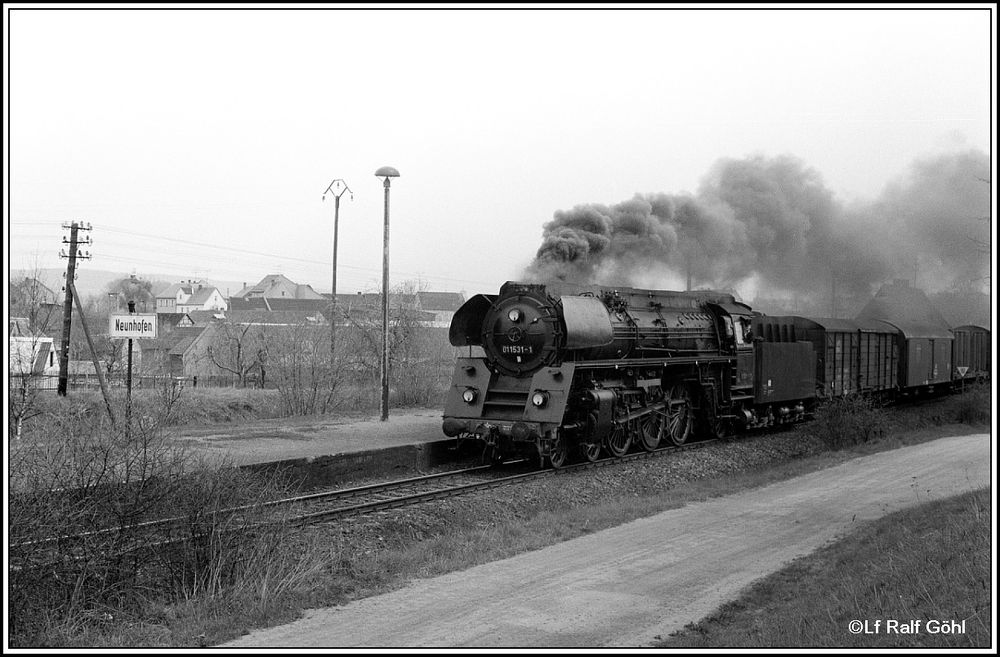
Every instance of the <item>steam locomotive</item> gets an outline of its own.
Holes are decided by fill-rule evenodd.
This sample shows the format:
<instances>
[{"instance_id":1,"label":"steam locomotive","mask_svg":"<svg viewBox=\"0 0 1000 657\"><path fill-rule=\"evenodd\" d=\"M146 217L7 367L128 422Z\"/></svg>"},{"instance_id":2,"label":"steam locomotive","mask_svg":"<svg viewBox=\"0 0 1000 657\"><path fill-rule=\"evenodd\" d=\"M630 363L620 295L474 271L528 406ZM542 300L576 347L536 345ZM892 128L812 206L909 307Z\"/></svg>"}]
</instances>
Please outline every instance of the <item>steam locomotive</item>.
<instances>
[{"instance_id":1,"label":"steam locomotive","mask_svg":"<svg viewBox=\"0 0 1000 657\"><path fill-rule=\"evenodd\" d=\"M483 441L485 455L497 461L513 453L534 455L558 469L576 453L593 462L603 453L621 457L634 445L652 451L662 444L683 445L695 434L716 438L730 432L802 420L818 400L855 393L910 394L948 386L961 379L987 377L990 371L989 330L974 325L954 329L878 319L845 320L763 316L727 293L659 291L623 287L551 285L506 282L497 295L474 295L456 312L448 332L451 345L469 348L469 356L458 358L444 409L443 430L446 436Z\"/></svg>"}]
</instances>

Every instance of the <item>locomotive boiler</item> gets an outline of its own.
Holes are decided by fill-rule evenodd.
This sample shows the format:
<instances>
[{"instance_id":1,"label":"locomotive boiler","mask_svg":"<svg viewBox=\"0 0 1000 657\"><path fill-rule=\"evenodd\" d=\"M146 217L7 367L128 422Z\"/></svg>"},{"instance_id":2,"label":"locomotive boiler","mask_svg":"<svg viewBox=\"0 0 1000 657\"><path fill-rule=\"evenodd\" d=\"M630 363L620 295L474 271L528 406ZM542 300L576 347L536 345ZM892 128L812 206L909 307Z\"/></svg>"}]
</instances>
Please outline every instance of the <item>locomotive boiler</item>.
<instances>
[{"instance_id":1,"label":"locomotive boiler","mask_svg":"<svg viewBox=\"0 0 1000 657\"><path fill-rule=\"evenodd\" d=\"M772 343L768 349L783 351L793 370L765 381L759 351L752 347L752 311L729 294L714 292L678 292L602 286L576 287L507 282L497 295L478 295L468 300L455 314L448 334L452 345L470 348L469 356L458 359L445 406L443 430L446 435L481 440L489 457L499 459L510 453L534 453L558 468L576 451L591 462L603 452L621 457L634 444L651 451L664 442L681 445L696 431L719 436L730 425L754 426L797 419L806 412L802 400L813 396L815 358L809 345L801 343Z\"/></svg>"}]
</instances>

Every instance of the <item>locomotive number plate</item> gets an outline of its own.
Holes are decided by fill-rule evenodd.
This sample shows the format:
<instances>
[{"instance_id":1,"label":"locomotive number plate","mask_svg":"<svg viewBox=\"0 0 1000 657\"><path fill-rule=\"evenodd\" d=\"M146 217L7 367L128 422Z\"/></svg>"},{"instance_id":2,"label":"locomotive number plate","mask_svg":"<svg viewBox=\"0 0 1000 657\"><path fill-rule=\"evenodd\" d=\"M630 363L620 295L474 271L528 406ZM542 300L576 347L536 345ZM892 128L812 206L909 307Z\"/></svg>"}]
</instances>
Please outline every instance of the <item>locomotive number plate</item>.
<instances>
[{"instance_id":1,"label":"locomotive number plate","mask_svg":"<svg viewBox=\"0 0 1000 657\"><path fill-rule=\"evenodd\" d=\"M529 355L533 354L533 349L531 346L513 345L504 345L502 348L502 353L514 355Z\"/></svg>"}]
</instances>

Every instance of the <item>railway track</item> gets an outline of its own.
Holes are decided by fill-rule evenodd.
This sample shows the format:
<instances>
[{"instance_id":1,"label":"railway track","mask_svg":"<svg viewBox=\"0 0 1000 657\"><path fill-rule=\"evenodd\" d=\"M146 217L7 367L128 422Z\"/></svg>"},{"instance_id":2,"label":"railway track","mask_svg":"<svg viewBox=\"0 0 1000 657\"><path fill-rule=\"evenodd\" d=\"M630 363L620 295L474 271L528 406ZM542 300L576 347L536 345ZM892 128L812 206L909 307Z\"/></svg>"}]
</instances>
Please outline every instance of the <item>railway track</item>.
<instances>
[{"instance_id":1,"label":"railway track","mask_svg":"<svg viewBox=\"0 0 1000 657\"><path fill-rule=\"evenodd\" d=\"M559 469L535 469L508 475L503 474L503 470L490 465L349 489L325 491L268 503L288 505L296 509L291 521L304 524L316 523L351 515L359 515L388 509L404 507L421 503L519 483L548 476L560 476L584 470L609 466L630 461L661 457L676 452L702 448L718 441L706 440L685 445L660 448L651 452L643 452L567 465Z\"/></svg>"},{"instance_id":2,"label":"railway track","mask_svg":"<svg viewBox=\"0 0 1000 657\"><path fill-rule=\"evenodd\" d=\"M676 452L701 448L718 441L706 440L685 445L660 448L652 452L640 452L588 462L569 464L559 469L528 468L527 461L512 461L499 467L487 465L435 474L349 488L322 491L221 510L218 514L234 514L246 518L246 523L236 523L239 531L252 527L282 524L305 525L326 522L349 516L363 515L520 483L544 477L556 476L638 460L661 457ZM142 522L118 528L109 528L78 534L70 534L10 544L11 568L32 567L58 560L74 552L77 546L89 541L105 539L111 541L120 536L128 536L127 544L115 552L119 554L182 543L192 538L182 527L189 519L176 517ZM278 520L250 520L262 510L288 508L288 514L278 514ZM30 565L19 556L29 552L35 552ZM512 467L523 471L510 473Z\"/></svg>"}]
</instances>

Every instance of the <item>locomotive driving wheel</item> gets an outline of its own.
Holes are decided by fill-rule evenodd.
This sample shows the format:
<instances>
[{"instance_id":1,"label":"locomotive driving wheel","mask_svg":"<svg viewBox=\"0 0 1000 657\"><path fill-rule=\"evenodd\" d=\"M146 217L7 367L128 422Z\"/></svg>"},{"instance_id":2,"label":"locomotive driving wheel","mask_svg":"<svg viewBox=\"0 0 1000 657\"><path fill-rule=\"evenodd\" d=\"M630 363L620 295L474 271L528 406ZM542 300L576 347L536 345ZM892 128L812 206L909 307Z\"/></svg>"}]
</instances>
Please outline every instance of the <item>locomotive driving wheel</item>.
<instances>
[{"instance_id":1,"label":"locomotive driving wheel","mask_svg":"<svg viewBox=\"0 0 1000 657\"><path fill-rule=\"evenodd\" d=\"M649 451L654 451L659 445L663 431L664 424L662 412L654 410L640 419L639 433L640 443L644 450Z\"/></svg>"},{"instance_id":2,"label":"locomotive driving wheel","mask_svg":"<svg viewBox=\"0 0 1000 657\"><path fill-rule=\"evenodd\" d=\"M579 446L582 456L589 462L593 462L597 461L600 455L601 447L600 441L593 443L580 443Z\"/></svg>"},{"instance_id":3,"label":"locomotive driving wheel","mask_svg":"<svg viewBox=\"0 0 1000 657\"><path fill-rule=\"evenodd\" d=\"M560 434L550 448L548 457L550 465L556 470L564 466L568 460L569 451L566 439Z\"/></svg>"},{"instance_id":4,"label":"locomotive driving wheel","mask_svg":"<svg viewBox=\"0 0 1000 657\"><path fill-rule=\"evenodd\" d=\"M614 457L620 457L625 455L631 444L632 436L624 422L622 423L616 423L614 427L611 431L605 438L604 445L609 454Z\"/></svg>"},{"instance_id":5,"label":"locomotive driving wheel","mask_svg":"<svg viewBox=\"0 0 1000 657\"><path fill-rule=\"evenodd\" d=\"M666 433L674 445L683 445L690 435L694 419L691 407L690 393L686 385L679 384L672 387L668 394L668 403L666 417Z\"/></svg>"}]
</instances>

